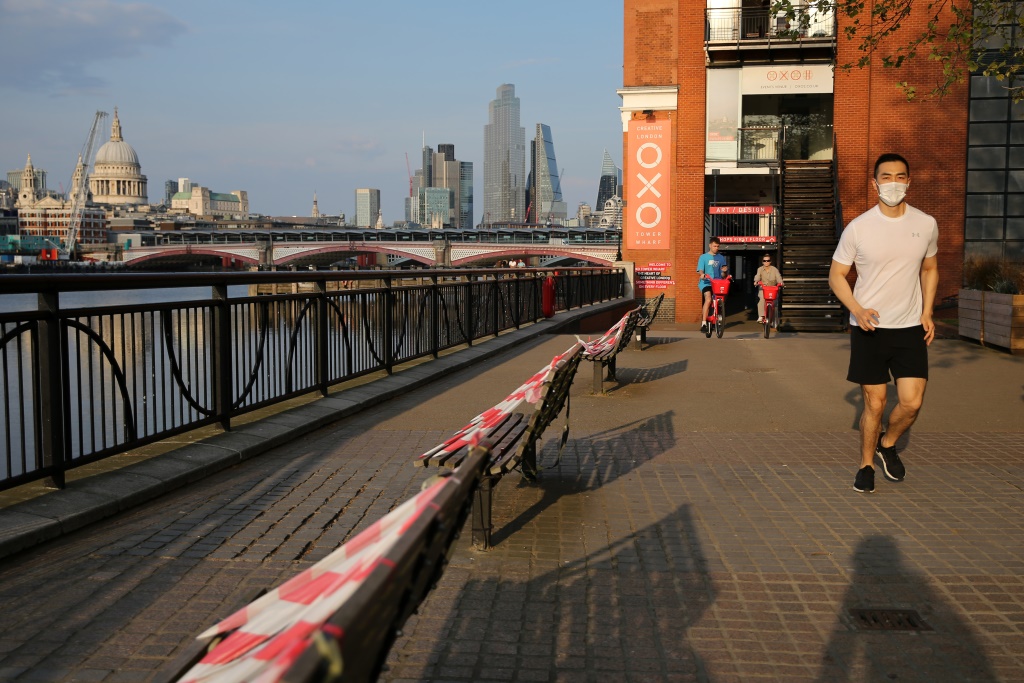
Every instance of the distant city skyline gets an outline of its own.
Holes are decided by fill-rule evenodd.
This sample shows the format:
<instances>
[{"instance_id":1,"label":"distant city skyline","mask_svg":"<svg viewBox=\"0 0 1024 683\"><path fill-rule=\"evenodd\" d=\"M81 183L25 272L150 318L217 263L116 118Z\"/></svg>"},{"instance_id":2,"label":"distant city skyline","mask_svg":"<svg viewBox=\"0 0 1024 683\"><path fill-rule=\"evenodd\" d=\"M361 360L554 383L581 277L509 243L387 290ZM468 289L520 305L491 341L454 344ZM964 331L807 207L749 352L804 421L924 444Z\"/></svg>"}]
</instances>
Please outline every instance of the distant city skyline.
<instances>
[{"instance_id":1,"label":"distant city skyline","mask_svg":"<svg viewBox=\"0 0 1024 683\"><path fill-rule=\"evenodd\" d=\"M414 161L425 137L457 146L459 159L474 163L476 195L475 224L483 219L483 136L487 104L501 83L514 83L522 103L521 124L532 131L541 122L551 126L564 176L559 181L570 216L581 202L593 203L604 149L621 150L620 101L615 91L622 83L622 3L568 1L555 4L527 1L520 16L545 16L538 25L511 25L501 7L453 0L443 10L413 3L396 12L391 3L290 5L282 22L279 5L259 0L244 5L183 0L173 5L115 0L37 0L30 4L0 0L0 58L11 67L0 74L0 172L23 169L27 155L48 174L48 188L66 190L95 112L119 110L126 140L136 151L154 203L163 197L152 189L179 177L191 177L220 192L247 191L253 213L308 216L316 191L320 213L355 215L355 188L380 188L384 223L403 219L409 179L404 155ZM450 74L451 84L415 73L423 41L433 33L459 37L459 53L473 55Z\"/></svg>"}]
</instances>

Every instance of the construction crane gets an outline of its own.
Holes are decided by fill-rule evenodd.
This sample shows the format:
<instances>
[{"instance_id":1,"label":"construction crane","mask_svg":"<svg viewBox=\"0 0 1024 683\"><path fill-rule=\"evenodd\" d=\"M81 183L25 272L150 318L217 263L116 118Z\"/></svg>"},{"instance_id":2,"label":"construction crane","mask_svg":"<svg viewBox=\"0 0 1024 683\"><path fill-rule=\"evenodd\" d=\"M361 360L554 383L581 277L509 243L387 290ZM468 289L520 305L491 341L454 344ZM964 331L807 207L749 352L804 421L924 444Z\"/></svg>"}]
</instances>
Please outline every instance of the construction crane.
<instances>
[{"instance_id":1,"label":"construction crane","mask_svg":"<svg viewBox=\"0 0 1024 683\"><path fill-rule=\"evenodd\" d=\"M70 213L67 233L61 249L62 255L69 257L75 248L83 220L88 194L88 173L91 165L94 145L97 133L103 120L108 116L107 112L97 110L88 139L79 158L79 163L82 167L82 172L73 176L71 187L72 206Z\"/></svg>"}]
</instances>

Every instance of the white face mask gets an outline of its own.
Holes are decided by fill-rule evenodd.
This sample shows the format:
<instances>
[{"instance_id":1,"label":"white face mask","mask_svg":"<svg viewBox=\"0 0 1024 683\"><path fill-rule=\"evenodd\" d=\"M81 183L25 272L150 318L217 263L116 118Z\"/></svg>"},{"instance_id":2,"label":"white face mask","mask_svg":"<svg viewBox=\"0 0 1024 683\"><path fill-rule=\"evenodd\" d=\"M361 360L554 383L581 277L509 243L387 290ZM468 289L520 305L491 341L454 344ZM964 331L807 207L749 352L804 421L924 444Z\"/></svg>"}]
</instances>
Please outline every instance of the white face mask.
<instances>
[{"instance_id":1,"label":"white face mask","mask_svg":"<svg viewBox=\"0 0 1024 683\"><path fill-rule=\"evenodd\" d=\"M892 182L878 185L878 194L881 201L891 207L896 206L902 202L906 195L909 184L896 182Z\"/></svg>"}]
</instances>

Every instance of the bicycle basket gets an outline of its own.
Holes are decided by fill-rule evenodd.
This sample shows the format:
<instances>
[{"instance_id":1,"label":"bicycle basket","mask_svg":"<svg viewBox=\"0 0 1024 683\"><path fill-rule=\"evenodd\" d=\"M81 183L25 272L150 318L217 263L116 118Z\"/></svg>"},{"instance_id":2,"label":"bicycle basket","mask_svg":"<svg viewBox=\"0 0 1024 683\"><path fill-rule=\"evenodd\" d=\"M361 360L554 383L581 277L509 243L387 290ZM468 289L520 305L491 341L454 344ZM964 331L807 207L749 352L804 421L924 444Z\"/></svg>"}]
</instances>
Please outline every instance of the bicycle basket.
<instances>
[{"instance_id":1,"label":"bicycle basket","mask_svg":"<svg viewBox=\"0 0 1024 683\"><path fill-rule=\"evenodd\" d=\"M711 279L712 285L713 293L717 295L728 295L731 281L727 279Z\"/></svg>"},{"instance_id":2,"label":"bicycle basket","mask_svg":"<svg viewBox=\"0 0 1024 683\"><path fill-rule=\"evenodd\" d=\"M762 289L764 296L765 301L774 301L778 298L779 286L774 286L762 285Z\"/></svg>"}]
</instances>

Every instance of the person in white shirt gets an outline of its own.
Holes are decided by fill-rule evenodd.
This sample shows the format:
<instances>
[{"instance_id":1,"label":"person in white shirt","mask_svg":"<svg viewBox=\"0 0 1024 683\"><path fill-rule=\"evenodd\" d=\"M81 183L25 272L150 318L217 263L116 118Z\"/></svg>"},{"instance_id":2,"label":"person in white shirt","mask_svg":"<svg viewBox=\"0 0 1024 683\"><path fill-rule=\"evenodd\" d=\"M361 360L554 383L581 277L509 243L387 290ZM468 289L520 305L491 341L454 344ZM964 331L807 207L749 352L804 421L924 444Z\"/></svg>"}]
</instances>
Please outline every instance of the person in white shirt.
<instances>
[{"instance_id":1,"label":"person in white shirt","mask_svg":"<svg viewBox=\"0 0 1024 683\"><path fill-rule=\"evenodd\" d=\"M904 197L910 185L910 167L906 159L897 154L882 154L876 162L872 184L879 197L877 205L852 221L845 229L833 257L829 277L831 289L850 312L851 354L847 380L861 385L863 404L861 419L861 461L853 489L866 493L874 492L874 458L880 459L886 479L902 481L906 470L894 446L898 438L915 422L921 408L928 378L927 348L934 338L933 306L938 284L937 245L938 232L936 219L907 204ZM890 375L896 383L898 403L889 416L887 429L881 429ZM846 277L854 264L858 274L852 291Z\"/></svg>"}]
</instances>

